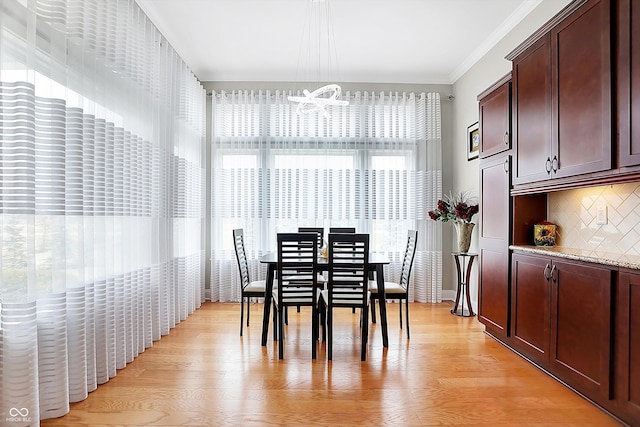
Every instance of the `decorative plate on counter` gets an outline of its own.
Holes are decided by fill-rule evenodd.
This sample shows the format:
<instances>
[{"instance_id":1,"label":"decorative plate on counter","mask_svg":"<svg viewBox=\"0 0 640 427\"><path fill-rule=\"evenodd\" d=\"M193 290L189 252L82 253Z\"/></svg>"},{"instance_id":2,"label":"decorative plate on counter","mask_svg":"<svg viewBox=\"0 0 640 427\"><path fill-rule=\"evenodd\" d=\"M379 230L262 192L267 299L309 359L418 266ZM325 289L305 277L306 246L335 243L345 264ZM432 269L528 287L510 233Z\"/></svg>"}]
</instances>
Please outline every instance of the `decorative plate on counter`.
<instances>
[{"instance_id":1,"label":"decorative plate on counter","mask_svg":"<svg viewBox=\"0 0 640 427\"><path fill-rule=\"evenodd\" d=\"M556 230L557 226L554 224L546 221L534 225L534 242L536 246L555 246L556 242Z\"/></svg>"}]
</instances>

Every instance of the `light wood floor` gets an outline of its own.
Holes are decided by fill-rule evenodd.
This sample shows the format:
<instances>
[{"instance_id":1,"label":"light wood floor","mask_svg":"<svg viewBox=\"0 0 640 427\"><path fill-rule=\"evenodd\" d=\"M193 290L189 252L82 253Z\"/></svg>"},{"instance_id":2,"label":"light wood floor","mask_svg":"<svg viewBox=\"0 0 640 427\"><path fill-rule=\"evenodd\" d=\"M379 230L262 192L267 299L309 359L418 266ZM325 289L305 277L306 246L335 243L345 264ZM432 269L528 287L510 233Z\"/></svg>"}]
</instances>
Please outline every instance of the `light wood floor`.
<instances>
[{"instance_id":1,"label":"light wood floor","mask_svg":"<svg viewBox=\"0 0 640 427\"><path fill-rule=\"evenodd\" d=\"M358 316L347 310L336 310L333 362L326 361L326 347L321 345L316 362L311 360L310 311L291 312L285 349L285 360L279 361L271 333L267 347L260 346L262 304L251 305L252 323L243 338L239 337L239 306L235 304L205 303L202 307L94 392L84 401L71 405L71 412L62 418L43 421L42 426L148 426L254 426L277 425L315 426L408 426L434 425L467 426L620 426L615 420L483 333L483 326L474 318L463 318L450 315L451 304L411 304L411 340L399 329L397 304L389 304L389 349L383 349L379 324L371 326L367 362L360 362Z\"/></svg>"}]
</instances>

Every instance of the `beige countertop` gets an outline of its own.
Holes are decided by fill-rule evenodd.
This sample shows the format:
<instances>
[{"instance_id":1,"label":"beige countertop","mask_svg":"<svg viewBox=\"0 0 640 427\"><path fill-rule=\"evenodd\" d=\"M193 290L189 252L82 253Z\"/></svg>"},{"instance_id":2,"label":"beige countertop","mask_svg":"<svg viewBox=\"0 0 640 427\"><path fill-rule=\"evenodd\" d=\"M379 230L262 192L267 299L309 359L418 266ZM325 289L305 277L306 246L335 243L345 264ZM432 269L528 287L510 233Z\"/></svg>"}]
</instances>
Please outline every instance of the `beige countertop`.
<instances>
[{"instance_id":1,"label":"beige countertop","mask_svg":"<svg viewBox=\"0 0 640 427\"><path fill-rule=\"evenodd\" d=\"M594 263L610 266L633 269L640 269L640 256L636 255L628 255L616 253L559 246L546 247L544 246L530 246L512 245L509 248L515 251L542 255Z\"/></svg>"}]
</instances>

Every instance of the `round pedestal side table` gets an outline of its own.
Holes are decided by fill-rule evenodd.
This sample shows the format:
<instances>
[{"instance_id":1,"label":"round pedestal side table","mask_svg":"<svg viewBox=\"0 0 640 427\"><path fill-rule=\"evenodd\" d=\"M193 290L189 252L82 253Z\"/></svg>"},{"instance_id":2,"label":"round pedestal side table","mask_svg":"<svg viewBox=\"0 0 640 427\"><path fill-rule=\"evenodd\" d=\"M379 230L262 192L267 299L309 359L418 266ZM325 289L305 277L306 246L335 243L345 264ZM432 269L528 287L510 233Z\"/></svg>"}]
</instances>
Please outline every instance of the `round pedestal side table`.
<instances>
[{"instance_id":1,"label":"round pedestal side table","mask_svg":"<svg viewBox=\"0 0 640 427\"><path fill-rule=\"evenodd\" d=\"M472 267L474 259L479 255L475 253L452 252L455 261L457 270L457 292L454 306L450 313L458 316L467 317L475 316L471 302L469 291L469 284ZM467 309L465 312L465 298L466 300Z\"/></svg>"}]
</instances>

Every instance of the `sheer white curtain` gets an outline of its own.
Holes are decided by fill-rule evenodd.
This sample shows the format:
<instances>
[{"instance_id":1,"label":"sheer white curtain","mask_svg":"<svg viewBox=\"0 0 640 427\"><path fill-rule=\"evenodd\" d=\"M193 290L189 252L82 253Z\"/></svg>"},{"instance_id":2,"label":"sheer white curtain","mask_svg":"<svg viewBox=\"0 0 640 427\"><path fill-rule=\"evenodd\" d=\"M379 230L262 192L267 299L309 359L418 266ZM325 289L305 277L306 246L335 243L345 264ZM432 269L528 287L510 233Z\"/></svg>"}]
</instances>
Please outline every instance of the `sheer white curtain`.
<instances>
[{"instance_id":1,"label":"sheer white curtain","mask_svg":"<svg viewBox=\"0 0 640 427\"><path fill-rule=\"evenodd\" d=\"M80 401L128 363L197 308L204 299L202 224L204 192L203 147L205 136L205 93L198 81L133 0L1 0L0 11L0 425L37 425L40 419L60 416L69 411L69 402Z\"/></svg>"},{"instance_id":2,"label":"sheer white curtain","mask_svg":"<svg viewBox=\"0 0 640 427\"><path fill-rule=\"evenodd\" d=\"M265 278L265 268L259 264L260 255L275 250L277 232L294 231L300 226L323 226L326 233L331 226L355 226L358 232L370 233L372 249L387 254L392 262L385 271L388 280L398 280L408 229L419 229L419 243L412 276L410 299L423 302L440 302L442 297L441 252L441 229L427 214L441 195L441 146L440 101L438 94L386 93L355 92L344 95L351 103L345 107L329 106L330 118L317 114L296 116L296 106L286 99L290 93L263 91L238 91L229 93L213 93L213 115L211 212L211 300L236 301L240 298L238 275L232 242L232 228L244 228L251 275L254 279Z\"/></svg>"}]
</instances>

